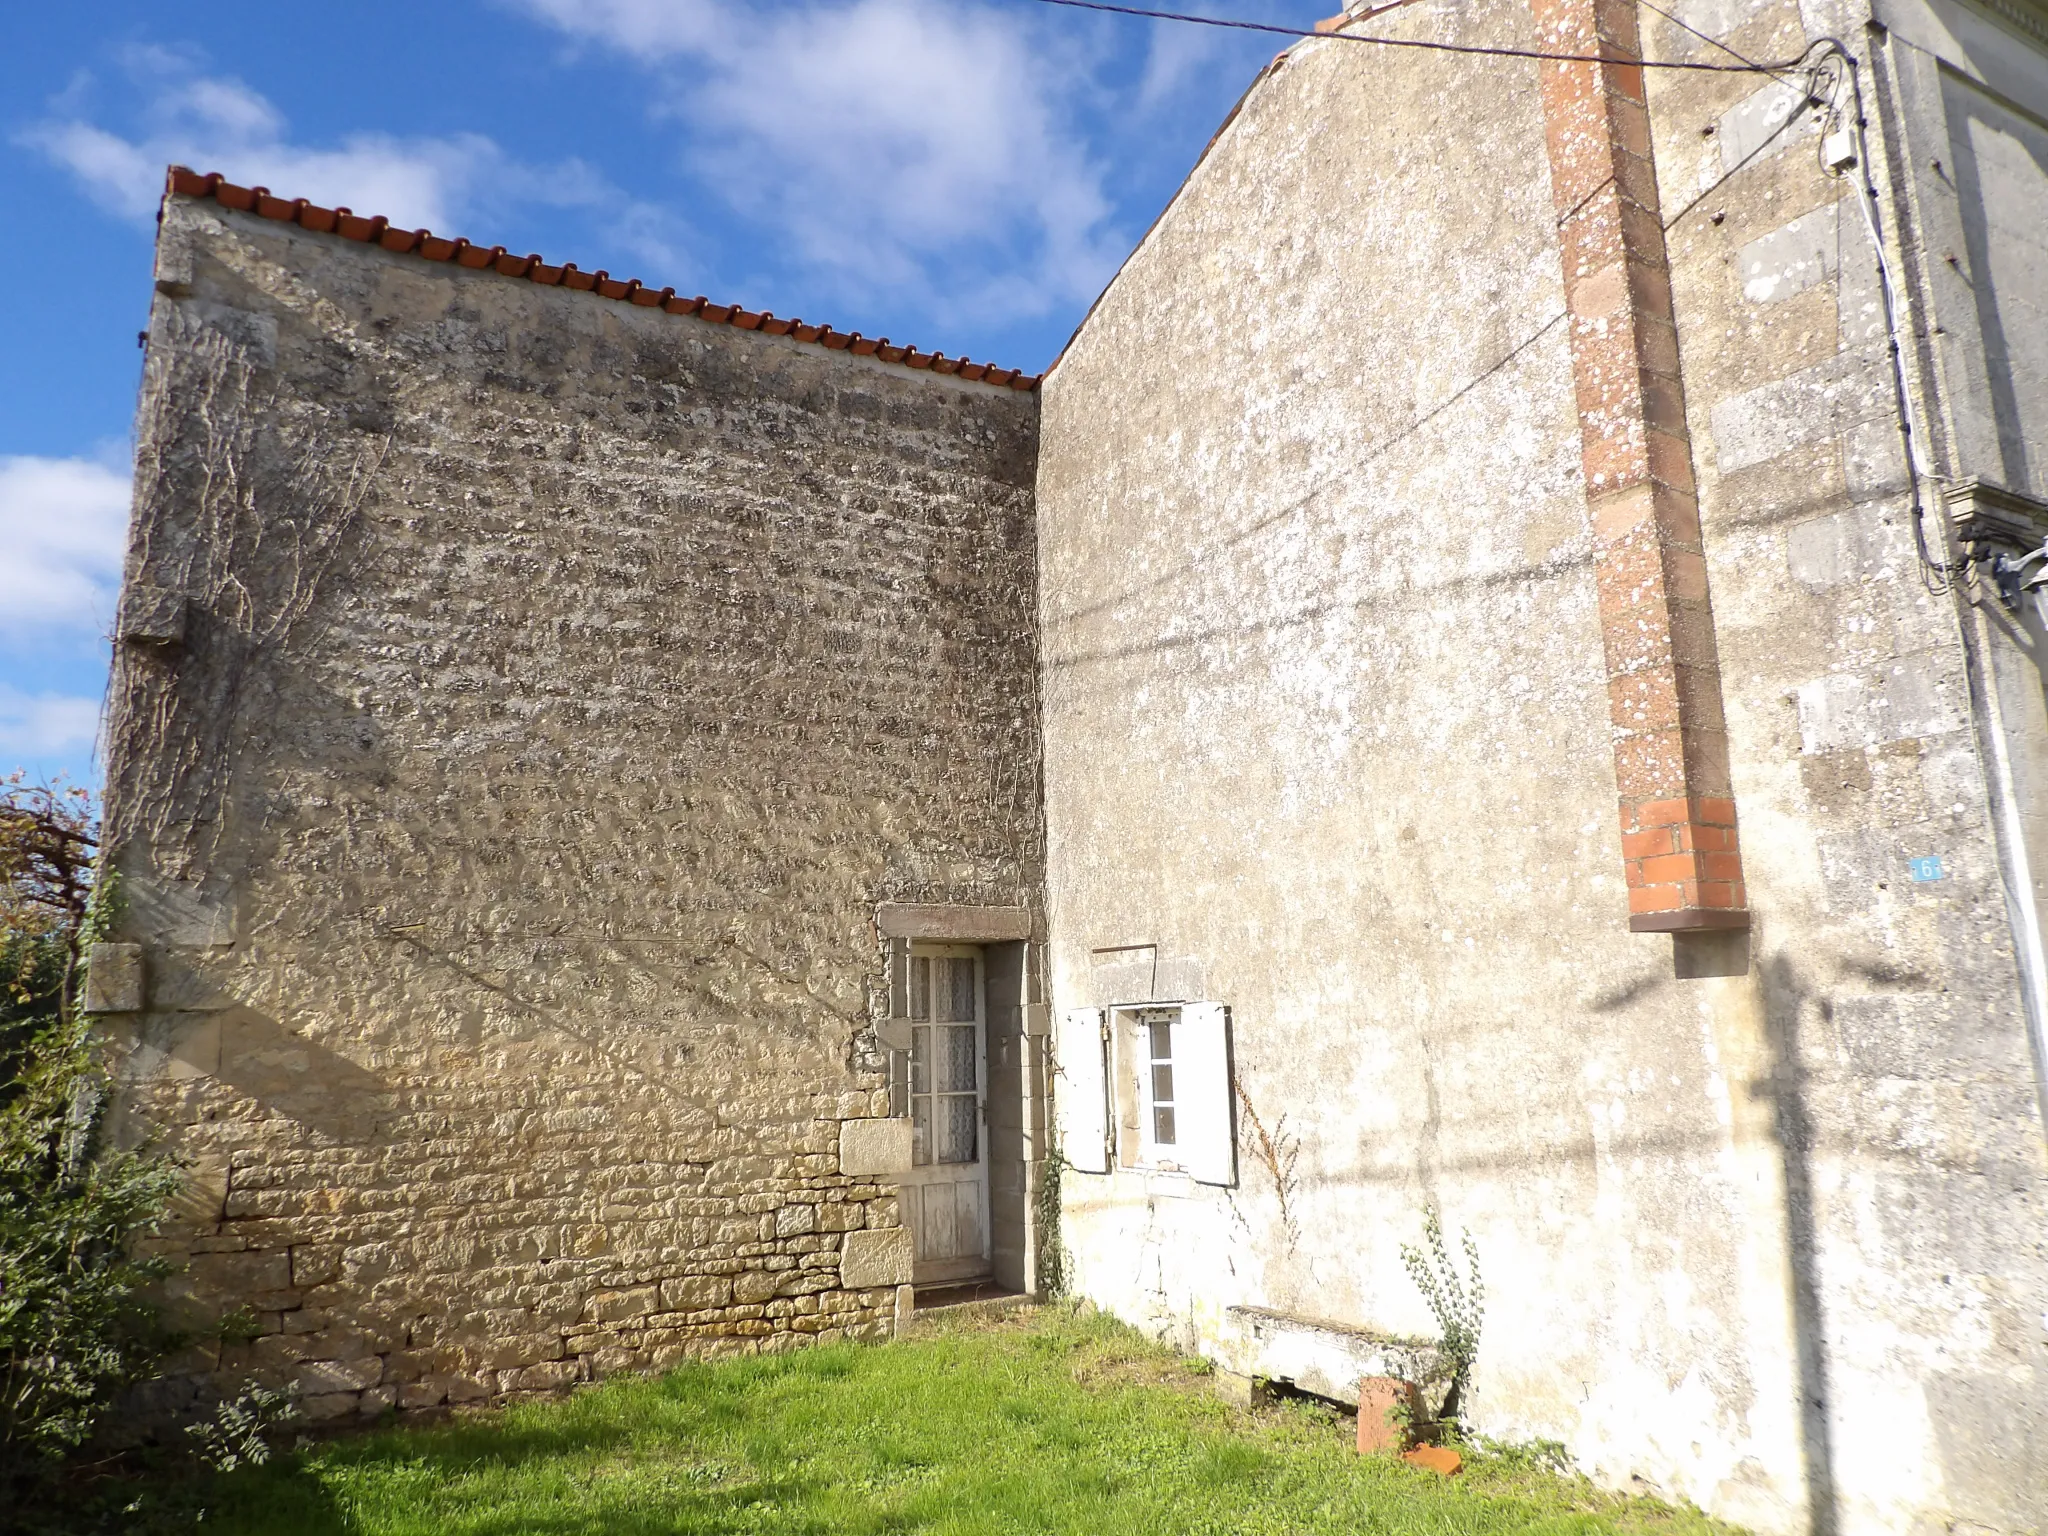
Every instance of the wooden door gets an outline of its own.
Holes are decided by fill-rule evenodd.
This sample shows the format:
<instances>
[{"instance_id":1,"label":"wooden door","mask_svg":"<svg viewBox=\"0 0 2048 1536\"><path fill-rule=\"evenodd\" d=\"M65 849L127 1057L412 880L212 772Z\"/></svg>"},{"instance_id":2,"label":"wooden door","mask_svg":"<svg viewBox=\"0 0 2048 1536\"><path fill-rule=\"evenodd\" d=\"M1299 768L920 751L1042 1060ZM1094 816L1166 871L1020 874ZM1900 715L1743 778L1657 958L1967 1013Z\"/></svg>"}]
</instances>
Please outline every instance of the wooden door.
<instances>
[{"instance_id":1,"label":"wooden door","mask_svg":"<svg viewBox=\"0 0 2048 1536\"><path fill-rule=\"evenodd\" d=\"M905 1062L908 1109L913 1125L913 1168L899 1182L903 1221L914 1237L914 1280L920 1284L979 1279L990 1272L986 1103L986 1006L982 956L975 946L916 945L911 950L909 997L912 1043Z\"/></svg>"}]
</instances>

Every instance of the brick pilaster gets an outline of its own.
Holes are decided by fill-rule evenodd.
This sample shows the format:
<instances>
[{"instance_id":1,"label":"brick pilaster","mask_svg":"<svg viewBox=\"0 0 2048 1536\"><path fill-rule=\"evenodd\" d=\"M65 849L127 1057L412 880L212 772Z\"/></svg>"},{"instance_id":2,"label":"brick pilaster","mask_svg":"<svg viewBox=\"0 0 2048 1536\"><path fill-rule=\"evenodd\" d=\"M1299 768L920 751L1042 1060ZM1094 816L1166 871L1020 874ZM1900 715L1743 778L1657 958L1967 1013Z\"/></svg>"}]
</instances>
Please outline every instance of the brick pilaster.
<instances>
[{"instance_id":1,"label":"brick pilaster","mask_svg":"<svg viewBox=\"0 0 2048 1536\"><path fill-rule=\"evenodd\" d=\"M1544 62L1540 68L1548 155L1561 244L1587 498L1596 537L1596 568L1632 929L1645 932L1747 925L1715 643L1643 79L1636 0L1530 0L1545 50L1613 59L1608 64Z\"/></svg>"}]
</instances>

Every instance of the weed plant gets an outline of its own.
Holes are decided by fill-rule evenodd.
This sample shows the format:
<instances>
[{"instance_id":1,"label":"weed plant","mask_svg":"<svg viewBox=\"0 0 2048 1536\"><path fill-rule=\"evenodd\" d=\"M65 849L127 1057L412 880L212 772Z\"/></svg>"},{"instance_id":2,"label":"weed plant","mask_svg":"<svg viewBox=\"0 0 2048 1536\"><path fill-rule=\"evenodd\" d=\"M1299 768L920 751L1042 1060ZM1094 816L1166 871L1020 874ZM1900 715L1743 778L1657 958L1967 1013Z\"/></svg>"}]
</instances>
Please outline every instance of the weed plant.
<instances>
[{"instance_id":1,"label":"weed plant","mask_svg":"<svg viewBox=\"0 0 2048 1536\"><path fill-rule=\"evenodd\" d=\"M1461 1277L1447 1250L1439 1212L1433 1206L1426 1211L1424 1226L1425 1250L1403 1244L1401 1254L1404 1265L1439 1323L1438 1368L1447 1385L1440 1403L1430 1418L1432 1431L1440 1437L1459 1440L1483 1323L1485 1292L1476 1243L1468 1229L1462 1236L1468 1274Z\"/></svg>"}]
</instances>

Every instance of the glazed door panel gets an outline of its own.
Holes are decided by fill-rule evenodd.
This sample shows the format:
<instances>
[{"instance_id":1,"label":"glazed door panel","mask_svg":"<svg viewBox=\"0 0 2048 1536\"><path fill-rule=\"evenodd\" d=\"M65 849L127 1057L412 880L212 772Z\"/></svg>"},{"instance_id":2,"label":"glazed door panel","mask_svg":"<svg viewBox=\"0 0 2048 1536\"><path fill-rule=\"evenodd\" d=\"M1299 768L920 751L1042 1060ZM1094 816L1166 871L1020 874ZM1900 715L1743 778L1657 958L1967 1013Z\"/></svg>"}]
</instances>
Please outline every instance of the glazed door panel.
<instances>
[{"instance_id":1,"label":"glazed door panel","mask_svg":"<svg viewBox=\"0 0 2048 1536\"><path fill-rule=\"evenodd\" d=\"M989 1273L988 1164L986 1141L986 1006L982 960L977 947L919 945L912 949L909 994L912 1040L907 1066L908 1107L913 1126L913 1168L901 1177L899 1191L904 1225L912 1233L915 1251L914 1279L921 1284L980 1278Z\"/></svg>"}]
</instances>

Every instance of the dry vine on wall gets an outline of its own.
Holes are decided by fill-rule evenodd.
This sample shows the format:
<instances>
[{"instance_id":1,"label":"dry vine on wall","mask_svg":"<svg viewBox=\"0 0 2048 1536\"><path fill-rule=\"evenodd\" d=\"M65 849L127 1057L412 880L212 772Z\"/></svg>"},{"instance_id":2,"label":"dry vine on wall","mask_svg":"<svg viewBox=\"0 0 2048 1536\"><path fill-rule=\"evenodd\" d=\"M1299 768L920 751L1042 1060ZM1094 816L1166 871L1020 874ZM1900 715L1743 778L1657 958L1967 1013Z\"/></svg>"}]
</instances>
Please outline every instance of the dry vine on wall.
<instances>
[{"instance_id":1,"label":"dry vine on wall","mask_svg":"<svg viewBox=\"0 0 2048 1536\"><path fill-rule=\"evenodd\" d=\"M330 412L285 394L238 340L175 313L151 355L139 432L134 520L109 713L108 844L145 848L158 871L180 879L205 874L219 848L229 808L234 742L269 663L299 633L360 525L363 506L390 442L337 428Z\"/></svg>"},{"instance_id":2,"label":"dry vine on wall","mask_svg":"<svg viewBox=\"0 0 2048 1536\"><path fill-rule=\"evenodd\" d=\"M1291 1252L1299 1240L1300 1233L1293 1202L1297 1181L1295 1172L1300 1150L1298 1139L1288 1128L1284 1114L1277 1119L1270 1133L1255 1108L1241 1078L1233 1072L1232 1085L1251 1128L1254 1158L1272 1178L1279 1207L1282 1229L1287 1247Z\"/></svg>"}]
</instances>

